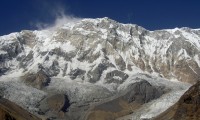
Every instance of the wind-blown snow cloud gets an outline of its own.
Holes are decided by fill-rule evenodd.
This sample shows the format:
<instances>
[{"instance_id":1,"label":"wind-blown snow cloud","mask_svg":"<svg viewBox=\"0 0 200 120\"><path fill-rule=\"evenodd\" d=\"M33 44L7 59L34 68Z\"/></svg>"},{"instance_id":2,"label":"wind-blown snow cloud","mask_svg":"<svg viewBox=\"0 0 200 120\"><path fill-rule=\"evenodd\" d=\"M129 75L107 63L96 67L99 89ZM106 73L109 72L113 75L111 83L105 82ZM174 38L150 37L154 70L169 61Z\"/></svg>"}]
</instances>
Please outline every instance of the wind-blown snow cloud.
<instances>
[{"instance_id":1,"label":"wind-blown snow cloud","mask_svg":"<svg viewBox=\"0 0 200 120\"><path fill-rule=\"evenodd\" d=\"M56 18L53 24L43 23L39 22L35 24L38 29L54 29L60 27L65 24L70 23L75 23L81 20L81 18L75 17L71 15L61 14L63 15L56 16Z\"/></svg>"},{"instance_id":2,"label":"wind-blown snow cloud","mask_svg":"<svg viewBox=\"0 0 200 120\"><path fill-rule=\"evenodd\" d=\"M48 21L48 23L39 21L33 22L31 22L31 25L35 27L40 30L43 29L54 29L59 27L65 24L70 23L74 23L79 21L83 18L76 17L73 15L68 13L67 15L66 10L66 9L61 3L57 3L54 5L53 6L48 4L48 2L43 2L43 4L47 7L43 8L47 10L44 10L48 12L46 13L54 19L54 22L49 23Z\"/></svg>"}]
</instances>

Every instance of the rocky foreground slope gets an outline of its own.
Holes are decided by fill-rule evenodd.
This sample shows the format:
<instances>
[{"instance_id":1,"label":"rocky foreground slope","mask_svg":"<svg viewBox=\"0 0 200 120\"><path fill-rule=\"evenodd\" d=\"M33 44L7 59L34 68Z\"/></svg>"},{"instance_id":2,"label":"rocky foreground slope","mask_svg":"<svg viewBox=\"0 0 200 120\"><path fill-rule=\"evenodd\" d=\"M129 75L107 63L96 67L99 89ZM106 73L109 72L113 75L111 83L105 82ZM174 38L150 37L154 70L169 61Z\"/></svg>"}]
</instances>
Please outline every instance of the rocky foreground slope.
<instances>
[{"instance_id":1,"label":"rocky foreground slope","mask_svg":"<svg viewBox=\"0 0 200 120\"><path fill-rule=\"evenodd\" d=\"M157 116L154 120L199 120L200 118L200 82L199 82L194 85L185 93L184 94L177 103L161 114L162 115Z\"/></svg>"},{"instance_id":2,"label":"rocky foreground slope","mask_svg":"<svg viewBox=\"0 0 200 120\"><path fill-rule=\"evenodd\" d=\"M200 29L180 28L152 31L147 30L137 25L129 24L122 24L108 18L98 18L96 19L86 19L70 22L58 27L54 27L43 30L30 31L26 30L0 37L0 95L16 103L34 114L53 119L69 119L73 120L90 119L127 119L131 118L138 119L148 119L154 117L175 103L179 98L191 85L199 80L200 66L199 56L200 58Z\"/></svg>"},{"instance_id":3,"label":"rocky foreground slope","mask_svg":"<svg viewBox=\"0 0 200 120\"><path fill-rule=\"evenodd\" d=\"M43 120L41 119L40 118L33 115L25 110L14 103L6 99L2 98L0 98L0 120Z\"/></svg>"}]
</instances>

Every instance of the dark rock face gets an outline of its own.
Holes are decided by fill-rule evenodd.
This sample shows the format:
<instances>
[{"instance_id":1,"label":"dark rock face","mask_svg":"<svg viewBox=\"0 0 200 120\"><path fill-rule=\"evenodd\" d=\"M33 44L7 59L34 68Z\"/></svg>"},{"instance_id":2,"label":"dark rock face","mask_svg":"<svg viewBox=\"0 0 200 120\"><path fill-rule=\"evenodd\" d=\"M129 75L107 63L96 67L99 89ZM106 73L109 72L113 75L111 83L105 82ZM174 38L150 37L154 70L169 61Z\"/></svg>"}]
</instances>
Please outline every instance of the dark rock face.
<instances>
[{"instance_id":1,"label":"dark rock face","mask_svg":"<svg viewBox=\"0 0 200 120\"><path fill-rule=\"evenodd\" d=\"M115 70L114 71L107 73L106 78L105 78L108 84L109 83L116 83L120 84L124 82L124 80L126 80L129 76L125 73L121 71Z\"/></svg>"},{"instance_id":2,"label":"dark rock face","mask_svg":"<svg viewBox=\"0 0 200 120\"><path fill-rule=\"evenodd\" d=\"M146 103L152 100L160 97L163 93L162 89L158 88L156 88L150 84L150 83L146 81L143 81L136 84L132 84L131 86L129 86L130 91L122 98L126 100L130 103L133 102L134 102L134 101L138 103Z\"/></svg>"},{"instance_id":3,"label":"dark rock face","mask_svg":"<svg viewBox=\"0 0 200 120\"><path fill-rule=\"evenodd\" d=\"M15 58L18 59L17 57L21 52L22 54L22 52L24 48L20 45L19 41L13 40L15 42L9 43L11 44L2 45L0 49L6 53L4 54L0 54L0 76L4 74L5 73L10 70L10 67L6 65L5 61L6 62L12 60Z\"/></svg>"},{"instance_id":4,"label":"dark rock face","mask_svg":"<svg viewBox=\"0 0 200 120\"><path fill-rule=\"evenodd\" d=\"M14 42L13 43L6 46L3 46L2 50L7 51L7 52L9 59L15 58L18 54L22 52L23 49L18 41Z\"/></svg>"},{"instance_id":5,"label":"dark rock face","mask_svg":"<svg viewBox=\"0 0 200 120\"><path fill-rule=\"evenodd\" d=\"M87 56L91 51L91 49L88 50L79 52L79 54L78 52L79 56L78 60L82 62L87 58Z\"/></svg>"},{"instance_id":6,"label":"dark rock face","mask_svg":"<svg viewBox=\"0 0 200 120\"><path fill-rule=\"evenodd\" d=\"M104 70L105 70L109 67L112 67L113 65L109 63L104 62L106 63L101 63L93 70L88 72L88 75L87 75L89 79L89 82L94 83L98 81L99 81L100 78Z\"/></svg>"},{"instance_id":7,"label":"dark rock face","mask_svg":"<svg viewBox=\"0 0 200 120\"><path fill-rule=\"evenodd\" d=\"M126 64L121 56L119 56L118 60L117 57L115 61L116 63L116 64L121 71L122 69L122 71L126 69Z\"/></svg>"},{"instance_id":8,"label":"dark rock face","mask_svg":"<svg viewBox=\"0 0 200 120\"><path fill-rule=\"evenodd\" d=\"M76 51L72 52L67 53L69 52L65 52L60 48L56 48L51 51L49 53L50 56L55 55L60 56L58 57L62 57L67 61L72 61L70 60L76 56Z\"/></svg>"},{"instance_id":9,"label":"dark rock face","mask_svg":"<svg viewBox=\"0 0 200 120\"><path fill-rule=\"evenodd\" d=\"M52 64L49 68L44 68L44 69L46 72L46 74L47 72L49 77L57 76L60 72L59 65L58 61L54 60Z\"/></svg>"},{"instance_id":10,"label":"dark rock face","mask_svg":"<svg viewBox=\"0 0 200 120\"><path fill-rule=\"evenodd\" d=\"M33 60L33 53L34 55L33 51L30 51L28 55L23 57L22 61L21 58L18 58L18 59L20 62L20 67L25 68L26 68L27 64L32 60Z\"/></svg>"},{"instance_id":11,"label":"dark rock face","mask_svg":"<svg viewBox=\"0 0 200 120\"><path fill-rule=\"evenodd\" d=\"M51 64L50 66L46 67L45 67L41 64L39 62L38 67L41 71L45 71L45 74L50 77L52 77L58 75L60 72L59 65L58 61L54 60Z\"/></svg>"},{"instance_id":12,"label":"dark rock face","mask_svg":"<svg viewBox=\"0 0 200 120\"><path fill-rule=\"evenodd\" d=\"M2 62L2 63L6 61L6 59L9 59L9 55L7 54L0 54L0 62Z\"/></svg>"},{"instance_id":13,"label":"dark rock face","mask_svg":"<svg viewBox=\"0 0 200 120\"><path fill-rule=\"evenodd\" d=\"M78 77L82 77L80 78L84 79L84 74L87 72L78 68L74 70L73 70L69 73L70 77L72 80L77 78Z\"/></svg>"},{"instance_id":14,"label":"dark rock face","mask_svg":"<svg viewBox=\"0 0 200 120\"><path fill-rule=\"evenodd\" d=\"M130 86L128 87L126 91L127 91L126 94L122 94L120 97L116 98L113 99L102 104L98 105L92 109L90 113L87 118L87 120L113 120L122 116L125 115L132 113L135 110L141 107L141 105L159 97L165 92L163 91L162 90L162 89L154 87L148 82L144 80L140 82L134 83Z\"/></svg>"},{"instance_id":15,"label":"dark rock face","mask_svg":"<svg viewBox=\"0 0 200 120\"><path fill-rule=\"evenodd\" d=\"M41 89L48 85L50 81L50 79L46 74L45 72L41 70L42 71L40 71L35 74L31 73L29 75L29 73L23 76L22 78L25 82L26 83L29 85L30 85L36 88Z\"/></svg>"},{"instance_id":16,"label":"dark rock face","mask_svg":"<svg viewBox=\"0 0 200 120\"><path fill-rule=\"evenodd\" d=\"M0 68L0 76L3 75L5 74L3 73L5 73L10 69L6 68Z\"/></svg>"},{"instance_id":17,"label":"dark rock face","mask_svg":"<svg viewBox=\"0 0 200 120\"><path fill-rule=\"evenodd\" d=\"M63 70L63 75L61 76L66 76L66 72L67 70L68 64L66 63Z\"/></svg>"}]
</instances>

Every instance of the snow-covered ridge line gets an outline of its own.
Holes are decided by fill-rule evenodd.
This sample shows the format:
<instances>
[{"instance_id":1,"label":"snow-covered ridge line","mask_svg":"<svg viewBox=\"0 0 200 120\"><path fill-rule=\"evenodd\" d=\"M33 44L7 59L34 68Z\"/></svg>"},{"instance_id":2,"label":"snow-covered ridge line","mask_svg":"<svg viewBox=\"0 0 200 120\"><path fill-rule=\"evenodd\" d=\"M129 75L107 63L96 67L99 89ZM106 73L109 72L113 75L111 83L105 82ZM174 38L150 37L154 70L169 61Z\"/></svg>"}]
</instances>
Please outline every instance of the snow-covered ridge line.
<instances>
[{"instance_id":1,"label":"snow-covered ridge line","mask_svg":"<svg viewBox=\"0 0 200 120\"><path fill-rule=\"evenodd\" d=\"M79 60L79 65L87 68L86 75L89 69L93 69L90 67L95 64L98 65L105 57L109 57L109 62L113 64L116 69L123 71L129 69L131 70L133 66L138 67L144 71L147 71L151 73L157 73L165 77L170 78L171 74L175 74L172 71L173 64L178 64L177 60L190 59L198 64L199 62L198 58L199 58L198 52L200 47L200 31L197 29L183 28L167 29L163 30L149 31L137 25L131 24L122 24L106 17L104 18L100 18L94 19L88 18L71 23L67 23L62 26L52 30L47 29L43 30L27 31L27 30L17 33L13 33L0 37L1 51L1 55L8 56L6 62L2 65L4 68L9 60L9 66L16 66L13 68L23 69L22 64L28 66L27 71L38 71L38 64L45 64L48 66L42 66L48 68L52 66L54 61L58 62L57 68L60 73L55 75L58 77L63 77L69 73L71 69L77 69L78 67L71 59L79 59L82 57L83 61L87 61L87 64ZM161 64L166 64L171 67L166 71L161 70ZM26 57L28 61L24 61L21 64L21 60L13 60L19 57ZM97 63L90 63L98 58L103 58ZM172 77L178 79L177 75ZM83 58L86 54L89 55L85 58ZM183 55L181 51L185 51ZM55 53L55 56L50 54ZM181 53L178 55L175 53ZM67 65L67 68L63 67ZM193 67L192 70L196 70ZM84 77L88 78L88 75Z\"/></svg>"}]
</instances>

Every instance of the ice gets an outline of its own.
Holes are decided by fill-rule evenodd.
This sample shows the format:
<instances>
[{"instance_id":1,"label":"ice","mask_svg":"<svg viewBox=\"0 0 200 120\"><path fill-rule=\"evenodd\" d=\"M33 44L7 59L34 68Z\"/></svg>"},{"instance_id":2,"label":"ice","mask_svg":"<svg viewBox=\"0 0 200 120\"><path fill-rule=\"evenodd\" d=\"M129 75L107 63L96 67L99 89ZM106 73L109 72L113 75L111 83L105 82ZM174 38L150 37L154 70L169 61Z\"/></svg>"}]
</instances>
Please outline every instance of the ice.
<instances>
[{"instance_id":1,"label":"ice","mask_svg":"<svg viewBox=\"0 0 200 120\"><path fill-rule=\"evenodd\" d=\"M1 91L1 95L3 92L3 97L21 106L27 110L33 112L37 112L38 110L37 106L40 100L41 101L46 95L46 93L37 89L30 87L29 87L23 83L19 81L19 78L6 78L3 82L1 77L0 85Z\"/></svg>"}]
</instances>

